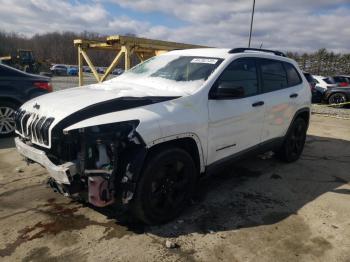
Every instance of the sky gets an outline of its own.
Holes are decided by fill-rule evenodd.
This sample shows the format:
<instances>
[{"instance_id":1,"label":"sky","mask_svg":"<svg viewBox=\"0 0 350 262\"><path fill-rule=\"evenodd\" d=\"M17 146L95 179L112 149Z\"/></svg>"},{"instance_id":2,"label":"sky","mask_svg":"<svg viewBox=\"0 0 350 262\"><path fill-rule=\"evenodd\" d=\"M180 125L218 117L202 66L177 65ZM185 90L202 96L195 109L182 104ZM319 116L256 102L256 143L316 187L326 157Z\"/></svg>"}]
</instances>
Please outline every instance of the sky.
<instances>
[{"instance_id":1,"label":"sky","mask_svg":"<svg viewBox=\"0 0 350 262\"><path fill-rule=\"evenodd\" d=\"M143 37L187 43L198 44L214 47L223 47L230 48L247 46L248 41L252 4L252 0L102 0L0 0L0 30L19 33L30 37L35 34L57 31L70 31L77 32L88 31L111 35L128 33ZM335 52L350 53L350 0L256 0L254 23L252 39L252 47L259 47L277 49L284 51L309 52L324 48Z\"/></svg>"}]
</instances>

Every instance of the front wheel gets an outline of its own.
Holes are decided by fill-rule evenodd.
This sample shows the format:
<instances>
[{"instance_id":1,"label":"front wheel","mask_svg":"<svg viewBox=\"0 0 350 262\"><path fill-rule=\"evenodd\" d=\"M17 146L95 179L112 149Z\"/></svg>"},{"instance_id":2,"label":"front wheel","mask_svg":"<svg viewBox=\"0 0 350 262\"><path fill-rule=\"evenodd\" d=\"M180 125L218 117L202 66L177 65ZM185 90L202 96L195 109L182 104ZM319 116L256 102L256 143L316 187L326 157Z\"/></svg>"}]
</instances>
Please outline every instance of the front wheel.
<instances>
[{"instance_id":1,"label":"front wheel","mask_svg":"<svg viewBox=\"0 0 350 262\"><path fill-rule=\"evenodd\" d=\"M4 102L0 102L0 138L10 136L14 134L15 129L15 125L14 116L17 109L17 105L13 103L2 101Z\"/></svg>"},{"instance_id":2,"label":"front wheel","mask_svg":"<svg viewBox=\"0 0 350 262\"><path fill-rule=\"evenodd\" d=\"M147 224L159 224L164 223L176 217L184 208L194 189L197 171L194 163L190 155L185 151L179 148L167 148L154 154L148 159L137 186L136 194L132 204L132 208L137 218Z\"/></svg>"},{"instance_id":3,"label":"front wheel","mask_svg":"<svg viewBox=\"0 0 350 262\"><path fill-rule=\"evenodd\" d=\"M303 150L306 138L307 126L305 120L299 117L293 123L290 129L285 138L285 140L281 148L276 152L276 156L280 159L284 161L289 163L298 160Z\"/></svg>"}]
</instances>

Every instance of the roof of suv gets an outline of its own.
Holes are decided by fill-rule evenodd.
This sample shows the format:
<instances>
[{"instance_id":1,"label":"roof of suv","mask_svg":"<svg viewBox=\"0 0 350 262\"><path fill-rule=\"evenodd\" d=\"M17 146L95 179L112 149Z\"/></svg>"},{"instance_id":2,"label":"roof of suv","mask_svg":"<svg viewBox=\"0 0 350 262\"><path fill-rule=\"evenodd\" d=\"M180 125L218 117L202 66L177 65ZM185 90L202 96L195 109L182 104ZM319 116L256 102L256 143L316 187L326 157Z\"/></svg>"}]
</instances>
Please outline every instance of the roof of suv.
<instances>
[{"instance_id":1,"label":"roof of suv","mask_svg":"<svg viewBox=\"0 0 350 262\"><path fill-rule=\"evenodd\" d=\"M217 48L200 48L196 49L187 49L170 51L170 52L164 54L181 55L198 56L209 57L226 58L230 56L229 51L231 49Z\"/></svg>"},{"instance_id":2,"label":"roof of suv","mask_svg":"<svg viewBox=\"0 0 350 262\"><path fill-rule=\"evenodd\" d=\"M194 56L222 58L225 59L232 56L241 55L243 54L248 56L251 55L258 55L262 57L269 58L273 58L285 61L288 61L290 62L294 60L292 60L286 57L279 55L273 54L272 52L280 53L283 54L281 52L269 50L264 51L264 50L259 51L259 50L248 50L240 52L232 52L232 50L236 50L243 49L245 48L230 49L226 48L200 48L196 49L187 49L170 51L170 52L163 54L165 55L169 54L170 55L183 55ZM266 51L270 51L271 52L266 52Z\"/></svg>"}]
</instances>

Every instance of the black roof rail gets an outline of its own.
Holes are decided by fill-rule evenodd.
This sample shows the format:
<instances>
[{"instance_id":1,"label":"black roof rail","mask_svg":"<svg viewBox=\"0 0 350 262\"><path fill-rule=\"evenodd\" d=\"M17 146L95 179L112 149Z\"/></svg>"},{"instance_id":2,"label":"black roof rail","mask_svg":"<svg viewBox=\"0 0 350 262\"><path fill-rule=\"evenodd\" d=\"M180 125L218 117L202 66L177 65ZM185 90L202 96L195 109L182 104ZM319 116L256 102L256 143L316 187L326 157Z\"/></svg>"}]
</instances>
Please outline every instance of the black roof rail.
<instances>
[{"instance_id":1,"label":"black roof rail","mask_svg":"<svg viewBox=\"0 0 350 262\"><path fill-rule=\"evenodd\" d=\"M263 49L255 48L233 48L235 49L231 49L228 53L241 53L247 51L258 51L263 52L272 53L278 56L286 57L286 55L282 52L274 50Z\"/></svg>"}]
</instances>

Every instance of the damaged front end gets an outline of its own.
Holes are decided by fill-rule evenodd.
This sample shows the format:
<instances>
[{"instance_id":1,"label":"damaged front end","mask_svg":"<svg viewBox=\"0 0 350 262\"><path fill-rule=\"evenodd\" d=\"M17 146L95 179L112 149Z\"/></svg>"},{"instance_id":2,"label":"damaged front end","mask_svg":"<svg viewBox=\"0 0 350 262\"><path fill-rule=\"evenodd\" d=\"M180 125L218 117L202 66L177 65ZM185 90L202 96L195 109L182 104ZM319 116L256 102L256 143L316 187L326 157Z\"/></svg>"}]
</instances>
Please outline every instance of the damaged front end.
<instances>
[{"instance_id":1,"label":"damaged front end","mask_svg":"<svg viewBox=\"0 0 350 262\"><path fill-rule=\"evenodd\" d=\"M121 202L126 205L133 197L136 185L137 178L140 172L143 161L146 155L146 147L140 135L136 131L136 127L140 124L138 120L127 121L82 128L63 133L59 131L51 137L51 148L45 151L45 155L54 167L65 173L68 181L62 181L53 175L47 164L35 161L45 166L51 175L48 184L56 191L68 196L77 197L82 198L95 206L101 207L109 205L115 202Z\"/></svg>"}]
</instances>

